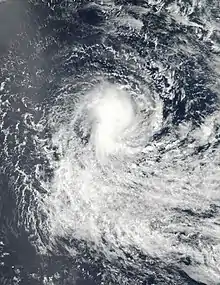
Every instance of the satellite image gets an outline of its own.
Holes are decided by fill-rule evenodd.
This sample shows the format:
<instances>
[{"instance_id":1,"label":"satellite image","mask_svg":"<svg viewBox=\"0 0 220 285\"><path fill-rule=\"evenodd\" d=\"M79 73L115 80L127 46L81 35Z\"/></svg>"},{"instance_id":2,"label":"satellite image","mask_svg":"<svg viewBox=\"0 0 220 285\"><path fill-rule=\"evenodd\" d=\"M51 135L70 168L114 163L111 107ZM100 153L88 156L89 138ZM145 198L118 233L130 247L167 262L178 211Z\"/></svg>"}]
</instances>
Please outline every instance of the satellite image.
<instances>
[{"instance_id":1,"label":"satellite image","mask_svg":"<svg viewBox=\"0 0 220 285\"><path fill-rule=\"evenodd\" d=\"M220 0L0 0L0 285L220 285Z\"/></svg>"}]
</instances>

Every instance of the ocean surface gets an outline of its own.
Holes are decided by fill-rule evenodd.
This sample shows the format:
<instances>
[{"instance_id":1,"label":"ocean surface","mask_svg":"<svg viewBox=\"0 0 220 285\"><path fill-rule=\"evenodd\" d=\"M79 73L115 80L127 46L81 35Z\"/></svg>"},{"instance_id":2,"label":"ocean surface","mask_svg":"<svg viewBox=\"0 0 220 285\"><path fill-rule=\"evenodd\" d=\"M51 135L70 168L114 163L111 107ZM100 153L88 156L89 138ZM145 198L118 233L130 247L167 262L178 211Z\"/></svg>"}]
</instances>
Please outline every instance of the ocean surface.
<instances>
[{"instance_id":1,"label":"ocean surface","mask_svg":"<svg viewBox=\"0 0 220 285\"><path fill-rule=\"evenodd\" d=\"M220 2L216 0L94 0L0 0L0 244L0 285L220 285L220 76Z\"/></svg>"}]
</instances>

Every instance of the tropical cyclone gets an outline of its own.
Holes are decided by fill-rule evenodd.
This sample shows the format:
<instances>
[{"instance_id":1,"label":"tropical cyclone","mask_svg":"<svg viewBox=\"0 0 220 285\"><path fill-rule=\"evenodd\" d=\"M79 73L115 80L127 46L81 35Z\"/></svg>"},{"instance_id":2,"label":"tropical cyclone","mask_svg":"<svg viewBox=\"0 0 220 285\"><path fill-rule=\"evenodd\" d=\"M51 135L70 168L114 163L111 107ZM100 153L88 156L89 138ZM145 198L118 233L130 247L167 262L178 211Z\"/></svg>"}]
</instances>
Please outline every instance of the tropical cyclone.
<instances>
[{"instance_id":1,"label":"tropical cyclone","mask_svg":"<svg viewBox=\"0 0 220 285\"><path fill-rule=\"evenodd\" d=\"M99 276L98 284L117 284L198 285L198 281L208 285L219 284L220 277L219 202L220 169L219 62L219 16L218 1L113 1L54 1L28 0L31 10L26 13L28 6L22 7L30 22L26 23L26 33L18 37L3 60L1 88L1 140L3 144L1 154L6 183L2 193L3 224L2 232L17 238L25 231L24 245L35 246L36 251L43 260L43 264L31 264L31 257L21 252L31 265L36 266L36 275L31 277L27 269L27 279L43 280L50 275L49 264L54 264L50 258L59 260L61 265L50 281L56 284L74 284L70 272L75 272L74 266L86 274L90 271L93 279ZM61 275L67 268L68 282ZM37 24L31 30L32 15ZM9 216L7 205L14 209ZM0 240L1 249L5 252L4 245ZM71 262L63 262L62 255ZM42 11L42 18L37 18ZM12 196L15 201L11 204Z\"/></svg>"},{"instance_id":2,"label":"tropical cyclone","mask_svg":"<svg viewBox=\"0 0 220 285\"><path fill-rule=\"evenodd\" d=\"M71 111L62 106L63 114L62 123L57 122L57 110L53 113L51 120L58 125L52 138L53 143L62 153L54 171L54 177L49 184L44 187L49 192L44 201L48 219L48 228L51 240L63 237L80 240L86 240L97 252L101 251L111 263L118 256L122 257L126 265L128 261L124 252L131 253L131 247L142 251L148 258L165 260L169 264L174 264L193 276L200 274L199 280L206 280L207 284L216 280L218 275L218 265L213 261L218 259L219 251L217 232L217 227L212 220L202 218L206 211L212 211L212 205L216 204L219 198L217 187L219 181L218 174L219 168L214 160L207 160L207 156L196 157L193 146L204 145L210 138L202 134L208 121L218 120L215 113L198 129L191 129L191 125L183 124L168 134L159 135L162 129L167 122L162 119L163 104L159 97L151 96L149 91L142 96L141 90L133 92L129 85L111 84L104 82L91 88L81 95ZM184 259L190 259L190 264L186 267ZM205 271L209 269L213 277L208 276ZM183 142L187 140L195 141L188 145ZM137 268L140 261L134 257ZM193 216L186 213L199 212ZM196 246L198 239L201 246ZM213 244L208 236L212 236ZM190 219L191 226L187 223ZM72 252L71 246L68 251Z\"/></svg>"}]
</instances>

